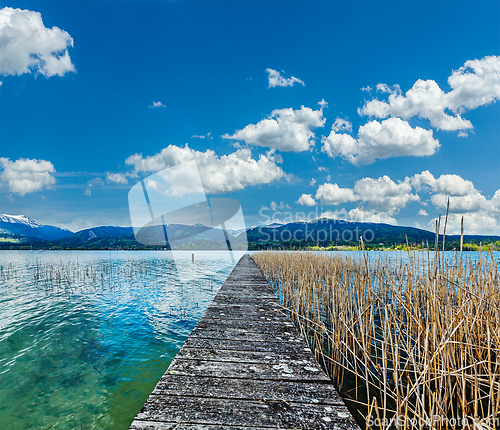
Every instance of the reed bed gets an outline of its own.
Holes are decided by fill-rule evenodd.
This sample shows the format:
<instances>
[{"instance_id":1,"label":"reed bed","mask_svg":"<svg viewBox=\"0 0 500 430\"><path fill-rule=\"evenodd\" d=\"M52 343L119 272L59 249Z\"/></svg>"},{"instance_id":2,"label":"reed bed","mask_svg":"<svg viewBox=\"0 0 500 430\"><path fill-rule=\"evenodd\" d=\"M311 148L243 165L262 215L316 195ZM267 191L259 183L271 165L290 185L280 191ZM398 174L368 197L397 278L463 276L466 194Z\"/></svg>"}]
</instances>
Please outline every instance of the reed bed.
<instances>
[{"instance_id":1,"label":"reed bed","mask_svg":"<svg viewBox=\"0 0 500 430\"><path fill-rule=\"evenodd\" d=\"M258 252L252 258L280 297L284 306L309 343L318 360L322 364L353 413L369 428L476 428L487 429L500 428L500 304L499 263L489 255L479 255L479 259L463 261L460 253L450 260L437 254L433 258L422 252L409 254L406 261L391 261L385 257L370 258L368 253L350 257L308 252Z\"/></svg>"},{"instance_id":2,"label":"reed bed","mask_svg":"<svg viewBox=\"0 0 500 430\"><path fill-rule=\"evenodd\" d=\"M15 285L21 282L30 282L37 287L52 289L61 289L70 290L74 288L94 287L106 285L107 288L113 288L119 285L125 280L132 281L153 274L165 272L164 264L147 261L138 261L130 260L122 262L112 261L86 262L82 263L77 260L68 262L42 262L37 259L35 263L30 265L19 263L0 264L0 282Z\"/></svg>"}]
</instances>

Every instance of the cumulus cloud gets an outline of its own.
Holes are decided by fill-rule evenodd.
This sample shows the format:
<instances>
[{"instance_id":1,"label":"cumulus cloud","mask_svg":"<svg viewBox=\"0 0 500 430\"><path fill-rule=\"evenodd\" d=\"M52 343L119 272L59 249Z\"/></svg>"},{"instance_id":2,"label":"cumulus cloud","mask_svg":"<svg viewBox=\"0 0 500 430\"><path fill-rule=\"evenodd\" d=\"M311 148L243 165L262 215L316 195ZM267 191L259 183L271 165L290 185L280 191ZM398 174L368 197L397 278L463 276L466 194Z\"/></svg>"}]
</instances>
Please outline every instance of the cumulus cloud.
<instances>
[{"instance_id":1,"label":"cumulus cloud","mask_svg":"<svg viewBox=\"0 0 500 430\"><path fill-rule=\"evenodd\" d=\"M4 75L20 75L26 73L36 72L48 77L56 75L61 76L68 72L75 72L75 68L71 61L67 48L73 46L73 39L67 32L56 27L50 28L45 27L40 13L32 11L5 7L0 10L0 72Z\"/></svg>"},{"instance_id":2,"label":"cumulus cloud","mask_svg":"<svg viewBox=\"0 0 500 430\"><path fill-rule=\"evenodd\" d=\"M336 132L342 131L346 131L351 132L352 130L352 124L348 121L341 118L337 118L332 126L332 130Z\"/></svg>"},{"instance_id":3,"label":"cumulus cloud","mask_svg":"<svg viewBox=\"0 0 500 430\"><path fill-rule=\"evenodd\" d=\"M378 118L399 117L406 119L416 116L429 120L432 127L442 130L464 130L473 128L471 122L461 117L462 112L492 103L500 98L500 56L489 56L479 60L469 60L459 69L453 72L447 81L452 91L444 92L434 80L417 80L411 89L402 96L399 86L391 88L384 84L377 85L377 90L390 94L387 101L382 101L375 99L367 102L357 111L361 115L373 116Z\"/></svg>"},{"instance_id":4,"label":"cumulus cloud","mask_svg":"<svg viewBox=\"0 0 500 430\"><path fill-rule=\"evenodd\" d=\"M148 106L150 107L148 108L162 108L166 107L162 102L158 101L157 102L153 102L153 104Z\"/></svg>"},{"instance_id":5,"label":"cumulus cloud","mask_svg":"<svg viewBox=\"0 0 500 430\"><path fill-rule=\"evenodd\" d=\"M311 129L324 126L326 120L323 116L322 108L317 110L302 106L301 109L295 110L291 108L273 110L269 118L262 120L256 124L250 124L241 130L237 130L233 135L226 134L221 137L226 139L239 140L251 145L274 148L283 151L292 151L297 152L309 150L315 143L315 134Z\"/></svg>"},{"instance_id":6,"label":"cumulus cloud","mask_svg":"<svg viewBox=\"0 0 500 430\"><path fill-rule=\"evenodd\" d=\"M356 222L379 223L383 223L393 225L398 225L396 219L383 212L377 212L373 210L364 210L361 208L355 208L348 211L344 209L332 211L329 210L324 212L320 215L320 218L327 218L337 220Z\"/></svg>"},{"instance_id":7,"label":"cumulus cloud","mask_svg":"<svg viewBox=\"0 0 500 430\"><path fill-rule=\"evenodd\" d=\"M326 183L319 186L316 193L315 198L320 201L321 204L331 204L336 205L340 203L351 202L357 200L353 190L348 188L342 188L335 184Z\"/></svg>"},{"instance_id":8,"label":"cumulus cloud","mask_svg":"<svg viewBox=\"0 0 500 430\"><path fill-rule=\"evenodd\" d=\"M240 149L231 154L219 156L211 149L204 152L193 150L186 144L183 148L171 144L155 155L144 157L140 153L127 157L126 164L134 167L137 172L156 172L171 166L191 161L196 161L205 192L215 194L237 191L249 186L266 184L287 176L277 164L279 160L272 150L256 159L252 158L251 150L247 148Z\"/></svg>"},{"instance_id":9,"label":"cumulus cloud","mask_svg":"<svg viewBox=\"0 0 500 430\"><path fill-rule=\"evenodd\" d=\"M378 211L384 211L390 215L398 213L400 209L405 207L409 203L415 201L419 201L420 197L416 194L412 194L412 190L409 177L402 181L395 183L389 176L385 175L376 179L366 178L356 181L354 189L354 193L360 201L369 203L372 208Z\"/></svg>"},{"instance_id":10,"label":"cumulus cloud","mask_svg":"<svg viewBox=\"0 0 500 430\"><path fill-rule=\"evenodd\" d=\"M432 192L431 201L438 210L446 211L448 199L449 198L450 204L449 209L450 213L456 213L477 212L482 210L487 212L493 209L492 204L477 190L472 182L464 179L458 175L450 174L441 175L439 178L435 178L429 171L423 171L422 173L414 175L411 180L412 185L418 190L426 190Z\"/></svg>"},{"instance_id":11,"label":"cumulus cloud","mask_svg":"<svg viewBox=\"0 0 500 430\"><path fill-rule=\"evenodd\" d=\"M442 175L438 178L435 178L433 174L427 170L415 175L411 179L411 184L416 190L420 190L428 188L437 193L452 196L463 196L470 195L477 192L472 182L464 179L458 175L452 174L446 174Z\"/></svg>"},{"instance_id":12,"label":"cumulus cloud","mask_svg":"<svg viewBox=\"0 0 500 430\"><path fill-rule=\"evenodd\" d=\"M302 194L299 198L296 203L306 206L315 206L317 203L314 199L311 194Z\"/></svg>"},{"instance_id":13,"label":"cumulus cloud","mask_svg":"<svg viewBox=\"0 0 500 430\"><path fill-rule=\"evenodd\" d=\"M21 158L15 161L5 158L0 158L0 165L3 169L0 178L8 183L10 191L18 194L22 196L26 194L41 190L54 184L56 179L50 174L55 173L55 169L51 162L45 160L27 159Z\"/></svg>"},{"instance_id":14,"label":"cumulus cloud","mask_svg":"<svg viewBox=\"0 0 500 430\"><path fill-rule=\"evenodd\" d=\"M423 171L422 173L414 175L409 182L416 190L429 193L432 204L442 213L446 212L449 198L449 233L460 233L460 222L462 215L464 218L464 223L466 234L490 233L499 233L500 229L500 190L497 191L491 199L487 199L479 190L477 190L472 182L454 174L446 174L442 175L437 178L428 171Z\"/></svg>"},{"instance_id":15,"label":"cumulus cloud","mask_svg":"<svg viewBox=\"0 0 500 430\"><path fill-rule=\"evenodd\" d=\"M400 209L404 207L409 203L420 199L417 194L412 194L412 188L409 177L404 180L396 183L387 176L383 176L376 179L367 177L356 181L353 188L341 188L336 184L326 183L319 186L314 197L310 194L305 194L301 195L297 203L308 206L320 204L327 205L337 205L350 202L357 202L369 204L371 210L378 212L384 212L390 215L398 213Z\"/></svg>"},{"instance_id":16,"label":"cumulus cloud","mask_svg":"<svg viewBox=\"0 0 500 430\"><path fill-rule=\"evenodd\" d=\"M127 174L119 173L114 173L108 172L106 176L106 179L108 183L126 184L128 183Z\"/></svg>"},{"instance_id":17,"label":"cumulus cloud","mask_svg":"<svg viewBox=\"0 0 500 430\"><path fill-rule=\"evenodd\" d=\"M326 153L333 158L341 156L356 165L373 163L377 159L384 159L399 156L428 156L434 154L439 147L439 141L433 137L433 132L419 127L412 128L407 122L397 118L390 118L381 122L374 120L360 127L356 138L344 133L337 133L338 126L336 121L329 136L322 138L322 151Z\"/></svg>"},{"instance_id":18,"label":"cumulus cloud","mask_svg":"<svg viewBox=\"0 0 500 430\"><path fill-rule=\"evenodd\" d=\"M362 90L360 91L369 92L373 90L373 88L369 86L367 86L360 88Z\"/></svg>"},{"instance_id":19,"label":"cumulus cloud","mask_svg":"<svg viewBox=\"0 0 500 430\"><path fill-rule=\"evenodd\" d=\"M438 177L426 170L396 183L389 176L383 176L376 179L367 177L356 181L352 188L342 188L335 184L327 183L319 186L314 196L310 194L302 194L296 203L306 206L325 205L329 204L338 206L343 203L358 202L358 207L348 212L344 208L333 211L327 211L328 216L332 218L368 222L381 222L397 224L393 216L410 203L420 201L425 198L421 205L427 206L429 200L441 214L445 214L449 198L449 216L447 232L451 234L460 233L460 221L463 215L466 234L500 234L500 189L496 191L492 198L488 198L479 191L470 180L465 179L455 174L444 174ZM424 217L428 217L428 212L421 208L417 214ZM428 226L430 230L434 230L433 219Z\"/></svg>"},{"instance_id":20,"label":"cumulus cloud","mask_svg":"<svg viewBox=\"0 0 500 430\"><path fill-rule=\"evenodd\" d=\"M323 98L319 103L318 101L318 105L322 108L328 108L328 104Z\"/></svg>"},{"instance_id":21,"label":"cumulus cloud","mask_svg":"<svg viewBox=\"0 0 500 430\"><path fill-rule=\"evenodd\" d=\"M382 83L376 84L376 88L377 92L392 94L401 94L401 90L399 85L397 84L393 85L392 87Z\"/></svg>"},{"instance_id":22,"label":"cumulus cloud","mask_svg":"<svg viewBox=\"0 0 500 430\"><path fill-rule=\"evenodd\" d=\"M284 87L293 86L295 82L305 86L305 83L301 80L295 77L288 78L284 78L279 72L273 69L268 68L266 71L268 74L268 88L276 87L277 86Z\"/></svg>"},{"instance_id":23,"label":"cumulus cloud","mask_svg":"<svg viewBox=\"0 0 500 430\"><path fill-rule=\"evenodd\" d=\"M420 209L418 213L418 215L423 216L428 216L428 214L426 210L422 209Z\"/></svg>"}]
</instances>

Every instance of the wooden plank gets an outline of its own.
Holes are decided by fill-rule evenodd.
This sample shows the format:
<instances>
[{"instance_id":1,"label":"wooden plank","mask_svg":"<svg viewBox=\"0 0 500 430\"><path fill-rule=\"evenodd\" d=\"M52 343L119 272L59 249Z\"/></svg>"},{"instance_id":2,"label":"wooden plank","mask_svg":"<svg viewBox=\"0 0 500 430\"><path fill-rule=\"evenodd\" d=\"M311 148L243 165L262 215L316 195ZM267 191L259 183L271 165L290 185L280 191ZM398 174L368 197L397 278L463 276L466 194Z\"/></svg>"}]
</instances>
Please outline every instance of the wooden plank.
<instances>
[{"instance_id":1,"label":"wooden plank","mask_svg":"<svg viewBox=\"0 0 500 430\"><path fill-rule=\"evenodd\" d=\"M304 382L255 380L249 379L236 379L230 380L223 378L202 378L194 376L170 375L165 374L154 389L153 394L168 396L190 396L208 398L224 398L230 395L233 399L254 400L275 400L280 399L288 402L333 405L343 405L342 401L331 384L321 384Z\"/></svg>"},{"instance_id":2,"label":"wooden plank","mask_svg":"<svg viewBox=\"0 0 500 430\"><path fill-rule=\"evenodd\" d=\"M323 429L340 428L355 429L357 425L353 422L350 414L345 406L315 405L296 403L291 403L280 400L254 401L235 399L205 398L182 396L163 396L151 395L136 419L142 421L175 422L195 424L235 426L242 425L257 427L278 428Z\"/></svg>"},{"instance_id":3,"label":"wooden plank","mask_svg":"<svg viewBox=\"0 0 500 430\"><path fill-rule=\"evenodd\" d=\"M295 349L292 357L289 351L281 352L272 350L260 351L246 351L219 349L207 349L183 347L176 356L176 359L185 359L224 362L264 363L270 364L281 363L294 363L298 361L308 366L317 366L317 361L308 353Z\"/></svg>"},{"instance_id":4,"label":"wooden plank","mask_svg":"<svg viewBox=\"0 0 500 430\"><path fill-rule=\"evenodd\" d=\"M311 365L308 360L288 360L288 362L262 363L249 363L221 361L217 362L204 360L180 359L176 358L171 364L166 374L177 375L229 378L256 379L266 380L289 381L330 382L328 377L324 373L317 363Z\"/></svg>"},{"instance_id":5,"label":"wooden plank","mask_svg":"<svg viewBox=\"0 0 500 430\"><path fill-rule=\"evenodd\" d=\"M247 254L239 262L159 382L130 427L135 430L151 430L184 429L189 430L256 429L359 429L310 350L253 261Z\"/></svg>"},{"instance_id":6,"label":"wooden plank","mask_svg":"<svg viewBox=\"0 0 500 430\"><path fill-rule=\"evenodd\" d=\"M236 426L215 425L195 424L191 424L172 422L143 421L135 420L134 421L129 429L134 430L202 430L227 430L231 429L238 430L242 429L247 430L260 430L269 429L269 427L258 427Z\"/></svg>"},{"instance_id":7,"label":"wooden plank","mask_svg":"<svg viewBox=\"0 0 500 430\"><path fill-rule=\"evenodd\" d=\"M244 339L223 339L205 338L189 337L185 342L183 347L228 350L253 351L258 351L263 352L272 351L278 353L293 355L301 349L306 352L312 352L307 345L303 344L298 347L294 344L290 344L286 342L274 342L272 345L267 342L255 341Z\"/></svg>"}]
</instances>

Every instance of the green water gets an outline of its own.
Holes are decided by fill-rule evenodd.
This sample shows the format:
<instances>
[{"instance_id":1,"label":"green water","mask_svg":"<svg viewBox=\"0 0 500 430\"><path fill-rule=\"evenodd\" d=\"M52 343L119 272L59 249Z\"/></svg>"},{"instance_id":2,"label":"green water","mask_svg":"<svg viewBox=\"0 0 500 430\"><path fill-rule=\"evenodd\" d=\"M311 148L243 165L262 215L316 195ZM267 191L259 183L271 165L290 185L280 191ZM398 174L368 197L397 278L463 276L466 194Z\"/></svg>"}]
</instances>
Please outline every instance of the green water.
<instances>
[{"instance_id":1,"label":"green water","mask_svg":"<svg viewBox=\"0 0 500 430\"><path fill-rule=\"evenodd\" d=\"M194 264L189 253L174 262L168 252L72 252L0 251L0 430L37 429L126 429L234 266L233 262L221 254L198 252Z\"/></svg>"}]
</instances>

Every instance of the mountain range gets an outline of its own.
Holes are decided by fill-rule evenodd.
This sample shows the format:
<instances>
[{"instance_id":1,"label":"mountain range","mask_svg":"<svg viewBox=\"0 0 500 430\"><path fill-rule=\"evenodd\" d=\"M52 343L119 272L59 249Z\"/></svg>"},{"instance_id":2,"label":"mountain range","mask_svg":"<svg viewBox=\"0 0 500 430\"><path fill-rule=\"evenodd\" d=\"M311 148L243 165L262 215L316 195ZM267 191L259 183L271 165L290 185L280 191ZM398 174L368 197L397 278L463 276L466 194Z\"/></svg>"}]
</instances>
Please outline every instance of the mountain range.
<instances>
[{"instance_id":1,"label":"mountain range","mask_svg":"<svg viewBox=\"0 0 500 430\"><path fill-rule=\"evenodd\" d=\"M12 235L16 235L20 236L46 240L51 240L58 239L69 236L73 233L69 230L49 225L43 225L23 215L12 215L0 214L0 234Z\"/></svg>"},{"instance_id":2,"label":"mountain range","mask_svg":"<svg viewBox=\"0 0 500 430\"><path fill-rule=\"evenodd\" d=\"M395 226L381 223L362 223L328 219L324 218L308 222L299 222L265 225L247 229L245 235L241 231L227 231L227 237L234 249L246 249L245 236L248 241L248 249L309 249L313 247L327 248L358 245L362 237L366 248L387 247L408 244L425 247L435 243L435 233L414 227ZM102 226L76 232L49 225L43 225L23 215L5 215L0 215L0 249L123 249L168 249L170 244L156 245L143 245L148 240L137 241L132 227ZM193 225L171 224L169 228L169 240L174 241L177 249L226 249L226 238L219 229L209 228L200 224ZM493 244L500 248L500 236L466 235L463 240L470 245ZM141 232L142 238L153 239L153 243L161 243L164 237L164 231L162 226L145 227ZM448 249L459 248L460 236L447 235L445 241ZM441 234L438 239L442 244L443 238Z\"/></svg>"}]
</instances>

